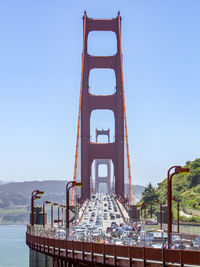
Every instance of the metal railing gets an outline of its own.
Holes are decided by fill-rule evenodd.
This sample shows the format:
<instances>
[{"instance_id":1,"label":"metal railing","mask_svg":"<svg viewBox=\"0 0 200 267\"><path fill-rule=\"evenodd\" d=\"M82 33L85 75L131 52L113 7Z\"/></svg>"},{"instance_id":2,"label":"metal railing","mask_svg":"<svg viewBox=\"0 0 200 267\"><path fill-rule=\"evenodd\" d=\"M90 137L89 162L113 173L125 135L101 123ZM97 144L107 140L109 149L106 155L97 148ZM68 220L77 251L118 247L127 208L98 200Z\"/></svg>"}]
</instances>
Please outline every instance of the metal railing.
<instances>
[{"instance_id":1,"label":"metal railing","mask_svg":"<svg viewBox=\"0 0 200 267\"><path fill-rule=\"evenodd\" d=\"M132 266L132 264L139 262L143 262L145 267L147 263L154 262L163 266L170 263L179 264L182 266L187 265L191 265L200 266L200 251L185 249L184 250L178 249L154 248L140 245L131 246L112 244L100 243L96 242L92 239L89 241L77 241L73 236L69 234L67 239L61 239L55 238L55 235L52 230L51 235L47 237L42 235L41 229L38 227L33 231L33 227L29 227L26 236L26 242L29 247L39 252L44 253L55 258L60 258L64 261L72 261L96 263L105 265L107 264L115 266Z\"/></svg>"}]
</instances>

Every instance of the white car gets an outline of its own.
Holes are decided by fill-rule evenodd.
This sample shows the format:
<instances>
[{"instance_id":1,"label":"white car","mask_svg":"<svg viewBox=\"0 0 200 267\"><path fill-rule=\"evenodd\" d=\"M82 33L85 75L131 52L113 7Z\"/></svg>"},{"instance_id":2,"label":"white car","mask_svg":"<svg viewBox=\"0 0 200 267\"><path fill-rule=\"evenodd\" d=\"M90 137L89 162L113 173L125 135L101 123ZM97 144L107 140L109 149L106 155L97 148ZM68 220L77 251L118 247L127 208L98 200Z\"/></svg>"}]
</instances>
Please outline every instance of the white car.
<instances>
[{"instance_id":1,"label":"white car","mask_svg":"<svg viewBox=\"0 0 200 267\"><path fill-rule=\"evenodd\" d=\"M96 230L92 230L91 233L92 236L95 237L99 236L100 233L99 230L95 229Z\"/></svg>"},{"instance_id":2,"label":"white car","mask_svg":"<svg viewBox=\"0 0 200 267\"><path fill-rule=\"evenodd\" d=\"M114 239L114 244L118 245L122 245L123 244L121 240L117 238Z\"/></svg>"},{"instance_id":3,"label":"white car","mask_svg":"<svg viewBox=\"0 0 200 267\"><path fill-rule=\"evenodd\" d=\"M66 239L66 231L62 229L58 229L55 234L55 238L62 239Z\"/></svg>"}]
</instances>

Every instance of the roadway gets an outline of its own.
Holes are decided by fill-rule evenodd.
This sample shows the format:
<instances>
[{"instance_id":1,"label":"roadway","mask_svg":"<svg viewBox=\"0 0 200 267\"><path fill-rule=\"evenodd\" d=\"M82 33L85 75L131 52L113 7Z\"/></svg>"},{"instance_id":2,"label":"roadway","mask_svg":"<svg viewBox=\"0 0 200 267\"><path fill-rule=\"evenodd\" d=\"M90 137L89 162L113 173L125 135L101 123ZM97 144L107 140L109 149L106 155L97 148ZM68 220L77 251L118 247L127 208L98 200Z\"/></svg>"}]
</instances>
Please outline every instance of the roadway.
<instances>
[{"instance_id":1,"label":"roadway","mask_svg":"<svg viewBox=\"0 0 200 267\"><path fill-rule=\"evenodd\" d=\"M73 237L77 240L87 240L90 238L95 241L96 240L103 240L107 243L112 243L128 245L147 246L158 248L167 247L167 233L154 230L150 232L151 231L145 231L145 225L139 224L128 225L129 223L129 217L127 211L123 206L118 199L117 199L111 194L104 194L98 193L93 195L92 195L90 200L86 202L81 210L79 215L81 219L78 225L73 230ZM172 237L174 244L174 248L191 249L192 240L186 239L179 234L174 233ZM200 244L193 246L193 249L200 249Z\"/></svg>"},{"instance_id":2,"label":"roadway","mask_svg":"<svg viewBox=\"0 0 200 267\"><path fill-rule=\"evenodd\" d=\"M83 216L82 217L82 221L81 219L80 224L84 225L97 225L99 229L100 229L102 233L106 234L106 228L111 227L111 223L114 222L119 226L120 226L120 224L124 223L122 216L119 209L113 196L111 195L102 194L98 193L98 194L93 195L86 208ZM81 213L80 216L82 215Z\"/></svg>"}]
</instances>

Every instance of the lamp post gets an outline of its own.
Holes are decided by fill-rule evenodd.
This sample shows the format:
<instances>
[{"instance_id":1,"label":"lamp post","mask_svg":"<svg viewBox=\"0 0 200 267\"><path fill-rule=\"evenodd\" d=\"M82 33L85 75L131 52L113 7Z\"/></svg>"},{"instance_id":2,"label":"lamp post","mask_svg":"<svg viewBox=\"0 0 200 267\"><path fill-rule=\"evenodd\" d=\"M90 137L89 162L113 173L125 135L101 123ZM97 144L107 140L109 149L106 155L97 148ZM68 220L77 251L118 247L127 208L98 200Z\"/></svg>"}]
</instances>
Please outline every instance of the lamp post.
<instances>
[{"instance_id":1,"label":"lamp post","mask_svg":"<svg viewBox=\"0 0 200 267\"><path fill-rule=\"evenodd\" d=\"M150 205L150 215L152 219L152 203L148 202L144 203L147 205Z\"/></svg>"},{"instance_id":2,"label":"lamp post","mask_svg":"<svg viewBox=\"0 0 200 267\"><path fill-rule=\"evenodd\" d=\"M34 201L35 199L39 199L42 197L39 195L43 195L45 193L42 191L38 190L34 190L33 192L32 190L31 201L31 225L34 226Z\"/></svg>"},{"instance_id":3,"label":"lamp post","mask_svg":"<svg viewBox=\"0 0 200 267\"><path fill-rule=\"evenodd\" d=\"M54 206L58 206L58 203L52 203L51 206L51 226L53 229L53 208Z\"/></svg>"},{"instance_id":4,"label":"lamp post","mask_svg":"<svg viewBox=\"0 0 200 267\"><path fill-rule=\"evenodd\" d=\"M173 196L172 200L176 201L177 205L177 233L179 233L179 199L178 199L174 197Z\"/></svg>"},{"instance_id":5,"label":"lamp post","mask_svg":"<svg viewBox=\"0 0 200 267\"><path fill-rule=\"evenodd\" d=\"M82 185L82 183L73 181L71 181L67 183L66 186L66 230L69 230L69 189L73 187L81 187Z\"/></svg>"},{"instance_id":6,"label":"lamp post","mask_svg":"<svg viewBox=\"0 0 200 267\"><path fill-rule=\"evenodd\" d=\"M60 214L60 205L58 205L58 224L59 226Z\"/></svg>"},{"instance_id":7,"label":"lamp post","mask_svg":"<svg viewBox=\"0 0 200 267\"><path fill-rule=\"evenodd\" d=\"M63 213L63 209L66 208L66 206L64 205L60 205L60 206L62 209L61 208L62 218L62 225L63 227L63 222L64 218Z\"/></svg>"},{"instance_id":8,"label":"lamp post","mask_svg":"<svg viewBox=\"0 0 200 267\"><path fill-rule=\"evenodd\" d=\"M143 204L138 204L135 206L140 207L140 215L142 218L142 208Z\"/></svg>"},{"instance_id":9,"label":"lamp post","mask_svg":"<svg viewBox=\"0 0 200 267\"><path fill-rule=\"evenodd\" d=\"M162 203L158 200L159 201L155 201L153 202L160 205L160 228L162 231Z\"/></svg>"},{"instance_id":10,"label":"lamp post","mask_svg":"<svg viewBox=\"0 0 200 267\"><path fill-rule=\"evenodd\" d=\"M172 225L172 203L171 205L172 197L172 177L176 174L183 173L187 173L189 172L189 168L184 168L180 166L171 166L173 167L169 168L167 177L168 195L168 213L168 248L170 248L171 239ZM171 175L170 173L173 168L174 170L174 171Z\"/></svg>"},{"instance_id":11,"label":"lamp post","mask_svg":"<svg viewBox=\"0 0 200 267\"><path fill-rule=\"evenodd\" d=\"M144 202L142 207L144 207L144 219L146 219L146 202L145 204Z\"/></svg>"},{"instance_id":12,"label":"lamp post","mask_svg":"<svg viewBox=\"0 0 200 267\"><path fill-rule=\"evenodd\" d=\"M47 204L51 204L51 202L49 201L44 201L43 204L43 226L44 228L46 223L45 220L45 205Z\"/></svg>"}]
</instances>

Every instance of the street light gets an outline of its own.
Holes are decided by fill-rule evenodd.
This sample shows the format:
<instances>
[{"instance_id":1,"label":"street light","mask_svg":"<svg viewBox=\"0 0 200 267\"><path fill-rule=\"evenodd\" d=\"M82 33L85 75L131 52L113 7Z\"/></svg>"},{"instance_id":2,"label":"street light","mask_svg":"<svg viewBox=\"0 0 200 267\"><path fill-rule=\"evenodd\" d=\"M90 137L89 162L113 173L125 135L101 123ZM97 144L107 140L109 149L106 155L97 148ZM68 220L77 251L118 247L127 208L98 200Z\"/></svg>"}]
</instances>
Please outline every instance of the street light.
<instances>
[{"instance_id":1,"label":"street light","mask_svg":"<svg viewBox=\"0 0 200 267\"><path fill-rule=\"evenodd\" d=\"M184 168L180 166L171 166L173 167L169 168L167 177L168 195L168 249L170 246L171 241L171 237L170 235L172 231L172 203L171 205L172 197L172 177L176 174L183 173L187 173L189 172L189 168ZM171 175L170 173L173 168L174 170L174 171Z\"/></svg>"},{"instance_id":2,"label":"street light","mask_svg":"<svg viewBox=\"0 0 200 267\"><path fill-rule=\"evenodd\" d=\"M162 204L158 199L157 201L153 201L155 202L153 203L160 204L160 228L162 231Z\"/></svg>"},{"instance_id":3,"label":"street light","mask_svg":"<svg viewBox=\"0 0 200 267\"><path fill-rule=\"evenodd\" d=\"M34 190L33 192L32 190L31 201L31 225L34 226L34 200L36 199L40 199L41 197L39 196L44 194L44 192L39 190Z\"/></svg>"},{"instance_id":4,"label":"street light","mask_svg":"<svg viewBox=\"0 0 200 267\"><path fill-rule=\"evenodd\" d=\"M58 205L58 221L57 219L58 223L58 226L61 220L60 219L60 208L62 208L62 218L63 216L63 208L67 207L64 205ZM62 221L62 226L63 224L63 219Z\"/></svg>"},{"instance_id":5,"label":"street light","mask_svg":"<svg viewBox=\"0 0 200 267\"><path fill-rule=\"evenodd\" d=\"M53 208L54 206L58 206L58 203L52 203L51 206L51 228L53 228Z\"/></svg>"},{"instance_id":6,"label":"street light","mask_svg":"<svg viewBox=\"0 0 200 267\"><path fill-rule=\"evenodd\" d=\"M80 182L71 181L67 183L66 186L66 228L68 231L69 227L69 189L73 187L82 187L82 183Z\"/></svg>"},{"instance_id":7,"label":"street light","mask_svg":"<svg viewBox=\"0 0 200 267\"><path fill-rule=\"evenodd\" d=\"M49 201L44 201L43 204L43 226L44 228L46 223L45 220L45 205L47 204L51 204L51 202Z\"/></svg>"},{"instance_id":8,"label":"street light","mask_svg":"<svg viewBox=\"0 0 200 267\"><path fill-rule=\"evenodd\" d=\"M58 205L58 225L59 227L60 215L60 205Z\"/></svg>"},{"instance_id":9,"label":"street light","mask_svg":"<svg viewBox=\"0 0 200 267\"><path fill-rule=\"evenodd\" d=\"M144 203L147 205L150 205L150 210L151 220L152 218L152 203L148 202Z\"/></svg>"},{"instance_id":10,"label":"street light","mask_svg":"<svg viewBox=\"0 0 200 267\"><path fill-rule=\"evenodd\" d=\"M65 207L66 209L66 205L60 205L60 206L62 209L61 208L62 218L62 227L63 225L63 219L64 221L63 210Z\"/></svg>"},{"instance_id":11,"label":"street light","mask_svg":"<svg viewBox=\"0 0 200 267\"><path fill-rule=\"evenodd\" d=\"M177 233L179 233L179 199L178 199L174 197L171 199L177 202Z\"/></svg>"},{"instance_id":12,"label":"street light","mask_svg":"<svg viewBox=\"0 0 200 267\"><path fill-rule=\"evenodd\" d=\"M144 217L146 220L146 203L143 203L144 211Z\"/></svg>"},{"instance_id":13,"label":"street light","mask_svg":"<svg viewBox=\"0 0 200 267\"><path fill-rule=\"evenodd\" d=\"M143 204L137 204L136 206L140 207L140 215L142 218L142 208Z\"/></svg>"}]
</instances>

